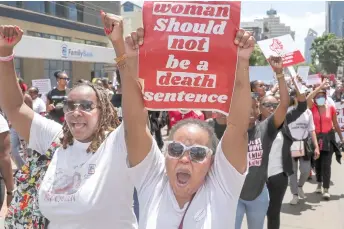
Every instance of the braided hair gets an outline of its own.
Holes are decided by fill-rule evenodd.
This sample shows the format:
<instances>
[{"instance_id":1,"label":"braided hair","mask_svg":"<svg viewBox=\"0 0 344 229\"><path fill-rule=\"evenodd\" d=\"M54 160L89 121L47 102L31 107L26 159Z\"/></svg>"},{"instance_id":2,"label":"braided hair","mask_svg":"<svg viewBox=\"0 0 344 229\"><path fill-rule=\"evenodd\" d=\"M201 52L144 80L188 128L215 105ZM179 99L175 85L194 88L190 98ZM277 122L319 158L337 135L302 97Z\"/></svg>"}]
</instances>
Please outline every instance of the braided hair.
<instances>
[{"instance_id":1,"label":"braided hair","mask_svg":"<svg viewBox=\"0 0 344 229\"><path fill-rule=\"evenodd\" d=\"M97 130L93 134L93 139L90 145L87 150L88 154L90 152L95 153L97 150L105 139L107 135L107 133L111 132L115 129L120 125L120 121L117 115L117 113L114 107L110 101L107 93L105 89L97 85L92 84L89 82L83 82L75 85L71 90L71 91L76 88L82 86L87 87L91 87L96 94L97 99L97 103L99 107L100 113L99 117ZM74 138L65 120L63 126L63 137L61 138L61 142L64 149L66 149L69 145L73 145Z\"/></svg>"}]
</instances>

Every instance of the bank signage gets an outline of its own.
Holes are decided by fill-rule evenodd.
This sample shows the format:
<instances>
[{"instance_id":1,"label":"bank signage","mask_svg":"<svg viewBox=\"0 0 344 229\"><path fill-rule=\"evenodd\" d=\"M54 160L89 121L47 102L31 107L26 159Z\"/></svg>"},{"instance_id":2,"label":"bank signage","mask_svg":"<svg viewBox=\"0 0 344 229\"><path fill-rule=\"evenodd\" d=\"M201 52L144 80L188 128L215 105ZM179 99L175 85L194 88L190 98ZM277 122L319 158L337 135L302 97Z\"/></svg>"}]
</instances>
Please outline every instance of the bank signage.
<instances>
[{"instance_id":1,"label":"bank signage","mask_svg":"<svg viewBox=\"0 0 344 229\"><path fill-rule=\"evenodd\" d=\"M91 51L84 49L70 47L66 44L62 44L61 49L61 57L66 59L70 58L74 59L75 58L81 58L79 59L86 58L92 58L93 56L93 55L92 51Z\"/></svg>"},{"instance_id":2,"label":"bank signage","mask_svg":"<svg viewBox=\"0 0 344 229\"><path fill-rule=\"evenodd\" d=\"M106 63L113 64L116 56L113 48L94 46L76 43L68 42L64 42L57 40L48 39L28 36L24 35L21 41L15 48L16 57L24 58L43 59L57 60L74 61L82 62L101 63Z\"/></svg>"}]
</instances>

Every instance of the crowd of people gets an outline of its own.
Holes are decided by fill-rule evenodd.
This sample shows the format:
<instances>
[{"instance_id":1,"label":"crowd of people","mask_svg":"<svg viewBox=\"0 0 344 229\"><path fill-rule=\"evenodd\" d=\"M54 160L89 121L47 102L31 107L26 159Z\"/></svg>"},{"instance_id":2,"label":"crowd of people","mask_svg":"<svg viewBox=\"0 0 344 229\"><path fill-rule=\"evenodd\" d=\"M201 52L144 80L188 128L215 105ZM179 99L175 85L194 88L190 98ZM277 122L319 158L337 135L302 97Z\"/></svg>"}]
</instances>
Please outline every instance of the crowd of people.
<instances>
[{"instance_id":1,"label":"crowd of people","mask_svg":"<svg viewBox=\"0 0 344 229\"><path fill-rule=\"evenodd\" d=\"M18 26L0 26L0 81L8 83L0 85L0 169L3 180L1 192L6 188L8 210L5 222L5 228L78 228L82 229L95 228L147 229L162 228L170 229L195 228L231 228L240 229L245 214L249 229L262 229L266 216L268 229L280 229L280 214L283 199L289 184L293 196L289 203L295 206L304 195L303 186L314 168L318 185L313 189L326 200L330 200L331 165L333 153L340 164L343 139L337 120L335 102L343 101L343 88L340 82L331 83L325 76L320 85L308 86L300 78L286 79L281 57L270 57L269 62L276 75L276 85L270 87L259 81L250 82L248 68L255 41L251 33L240 29L232 42L238 46L238 59L234 91L229 115L189 109L170 111L146 111L138 79L138 47L144 43L144 32L141 27L124 40L122 19L114 15L101 12L105 32L112 43L117 56L116 88L109 79L80 80L69 89L69 76L63 70L55 73L57 86L46 95L47 101L42 101L38 87L29 87L15 76L13 47L20 42L23 32ZM11 156L19 170L12 176ZM163 139L162 130L166 126L168 133L167 139ZM298 84L303 84L308 90L300 90ZM335 88L332 96L329 88ZM341 141L336 141L336 133Z\"/></svg>"}]
</instances>

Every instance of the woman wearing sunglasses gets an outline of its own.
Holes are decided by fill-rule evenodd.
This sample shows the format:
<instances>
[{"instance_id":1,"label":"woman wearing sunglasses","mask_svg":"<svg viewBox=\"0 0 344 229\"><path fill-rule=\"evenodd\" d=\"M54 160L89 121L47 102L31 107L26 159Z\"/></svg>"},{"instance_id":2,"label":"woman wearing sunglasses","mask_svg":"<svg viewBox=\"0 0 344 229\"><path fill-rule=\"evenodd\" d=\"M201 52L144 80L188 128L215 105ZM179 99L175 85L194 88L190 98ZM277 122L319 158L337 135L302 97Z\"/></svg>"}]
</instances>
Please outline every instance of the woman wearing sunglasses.
<instances>
[{"instance_id":1,"label":"woman wearing sunglasses","mask_svg":"<svg viewBox=\"0 0 344 229\"><path fill-rule=\"evenodd\" d=\"M280 213L283 200L288 184L288 178L293 172L291 152L291 148L294 139L291 134L288 125L298 119L307 109L307 104L305 96L300 94L297 88L296 84L293 79L293 84L297 92L298 105L287 112L283 121L283 126L281 126L277 135L271 146L269 157L267 186L269 193L270 200L267 213L268 229L279 229L280 225ZM261 115L261 120L264 120L268 118L273 114L277 107L283 106L287 111L289 107L290 101L287 85L283 79L284 83L279 90L280 98L280 102L273 96L268 96L262 99L260 107ZM282 74L281 70L278 74L278 76Z\"/></svg>"},{"instance_id":2,"label":"woman wearing sunglasses","mask_svg":"<svg viewBox=\"0 0 344 229\"><path fill-rule=\"evenodd\" d=\"M235 213L239 196L245 177L245 172L247 168L247 132L251 107L251 102L248 69L250 56L253 50L255 41L251 34L240 29L232 41L239 46L238 53L238 63L230 116L228 116L228 126L219 144L213 129L204 121L192 119L183 120L175 125L171 130L166 150L162 153L147 128L147 112L144 106L141 90L137 83L138 73L138 47L143 44L144 31L142 27L123 40L123 22L121 17L102 13L106 32L112 42L118 56L126 56L120 67L123 86L123 115L129 164L129 176L134 181L138 194L140 206L140 215L139 228L144 229L162 228L166 229L197 228L234 228Z\"/></svg>"},{"instance_id":3,"label":"woman wearing sunglasses","mask_svg":"<svg viewBox=\"0 0 344 229\"><path fill-rule=\"evenodd\" d=\"M133 193L134 187L124 172L127 168L126 161L126 148L124 144L124 130L121 126L114 108L111 103L105 90L89 83L81 83L71 89L64 105L65 121L63 126L36 113L25 104L19 87L16 80L13 58L13 48L21 39L23 31L16 26L0 26L0 82L6 81L6 84L0 84L0 105L16 130L29 144L30 148L36 151L41 155L42 163L45 161L46 155L55 152L42 181L39 188L38 202L34 202L34 206L40 206L35 212L25 212L27 202L20 206L21 214L14 220L8 228L45 228L40 225L26 225L39 217L40 211L49 222L48 229L65 228L92 229L97 228L132 229L136 228L136 221L132 207ZM18 205L20 198L12 201L13 208ZM33 219L24 219L26 214L32 214ZM31 175L37 173L36 169L26 172ZM9 214L17 214L10 207ZM44 224L45 219L34 222ZM33 179L33 183L41 181ZM24 197L30 199L31 195ZM54 142L60 142L57 146Z\"/></svg>"},{"instance_id":4,"label":"woman wearing sunglasses","mask_svg":"<svg viewBox=\"0 0 344 229\"><path fill-rule=\"evenodd\" d=\"M244 215L246 214L248 229L262 229L269 204L269 197L268 190L266 186L269 157L271 151L272 143L276 137L277 134L285 119L289 102L289 97L286 82L283 74L282 61L281 57L272 57L268 60L276 73L281 95L281 103L278 103L276 99L272 96L265 96L260 98L261 102L259 109L258 99L255 93L252 93L252 107L250 119L250 128L248 132L249 141L248 144L248 149L249 171L247 176L239 199L236 217L236 229L240 229L241 227ZM261 119L259 121L259 110L261 110Z\"/></svg>"}]
</instances>

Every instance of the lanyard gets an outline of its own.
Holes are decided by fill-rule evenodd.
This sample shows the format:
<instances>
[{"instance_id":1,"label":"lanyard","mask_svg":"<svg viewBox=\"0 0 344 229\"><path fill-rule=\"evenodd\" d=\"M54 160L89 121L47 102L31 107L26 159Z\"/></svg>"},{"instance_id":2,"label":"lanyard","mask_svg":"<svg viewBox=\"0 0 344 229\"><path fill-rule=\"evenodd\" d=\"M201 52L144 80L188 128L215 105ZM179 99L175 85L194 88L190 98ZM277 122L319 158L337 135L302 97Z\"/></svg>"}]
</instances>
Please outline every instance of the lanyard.
<instances>
[{"instance_id":1,"label":"lanyard","mask_svg":"<svg viewBox=\"0 0 344 229\"><path fill-rule=\"evenodd\" d=\"M187 210L188 210L195 195L194 193L185 211L179 226L178 229L183 229L183 224L185 216L187 212Z\"/></svg>"}]
</instances>

